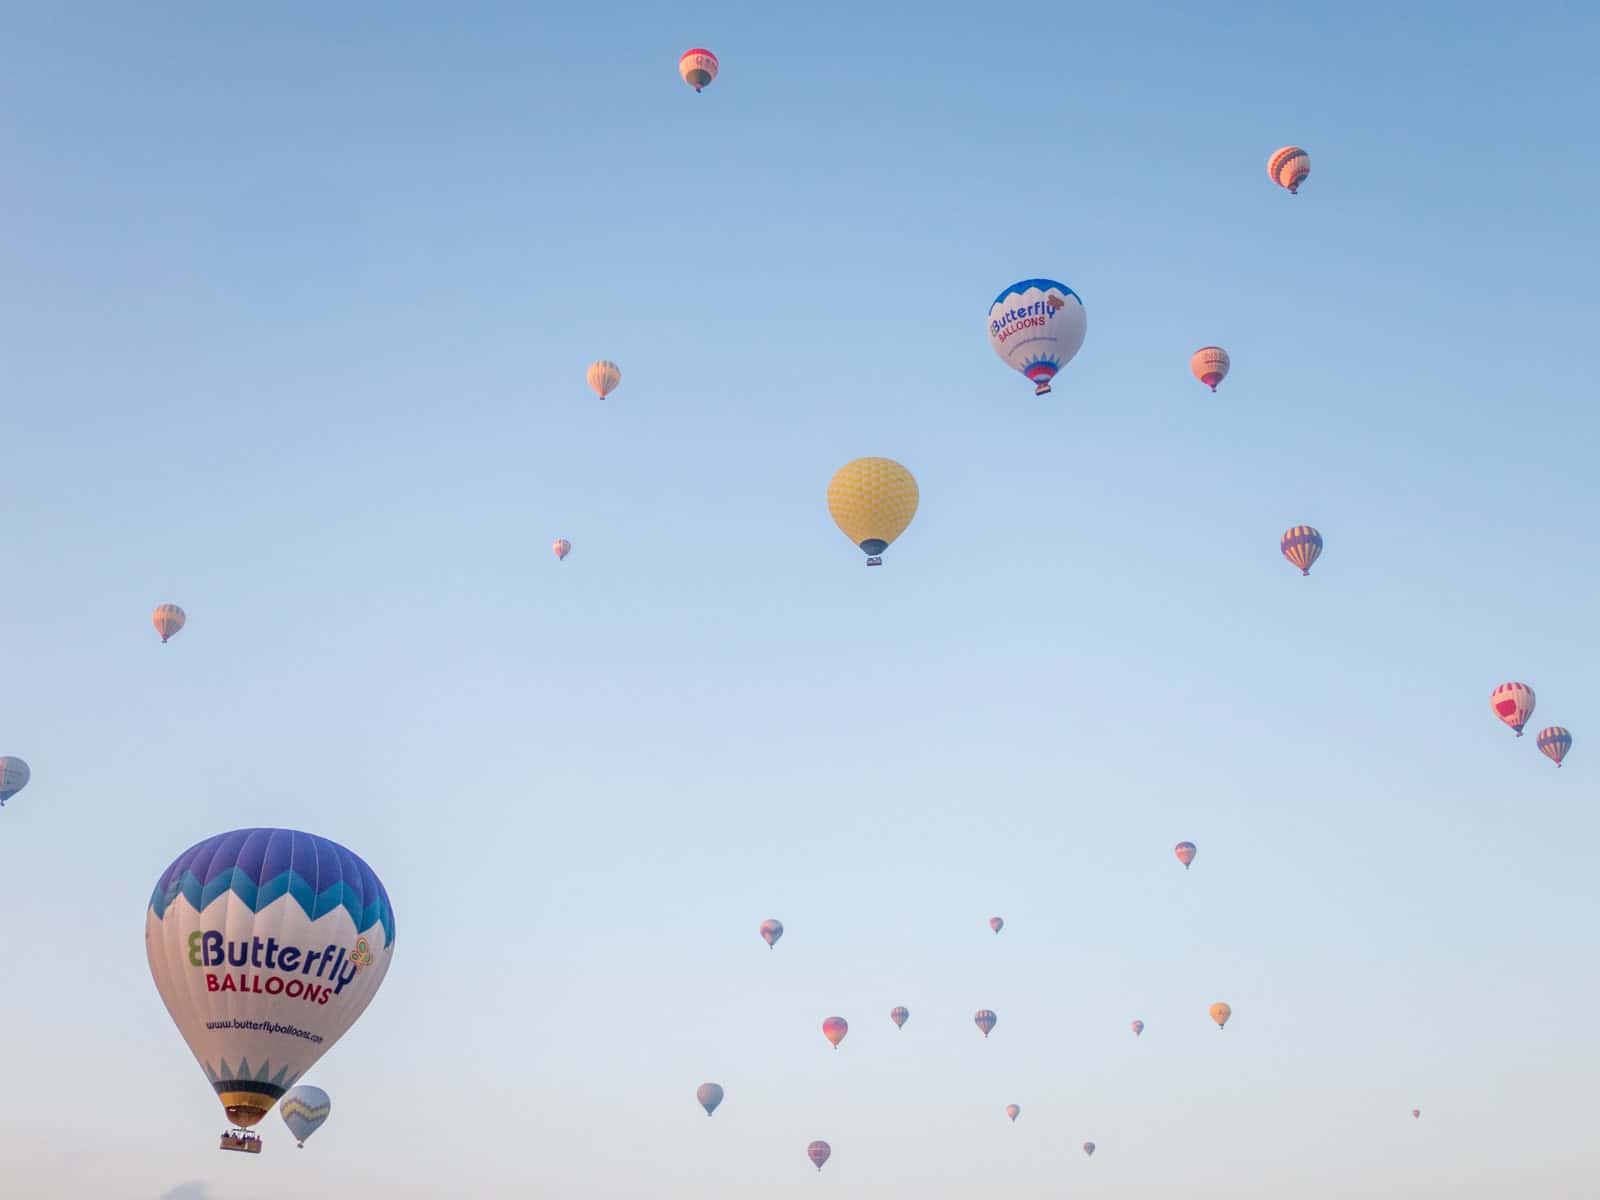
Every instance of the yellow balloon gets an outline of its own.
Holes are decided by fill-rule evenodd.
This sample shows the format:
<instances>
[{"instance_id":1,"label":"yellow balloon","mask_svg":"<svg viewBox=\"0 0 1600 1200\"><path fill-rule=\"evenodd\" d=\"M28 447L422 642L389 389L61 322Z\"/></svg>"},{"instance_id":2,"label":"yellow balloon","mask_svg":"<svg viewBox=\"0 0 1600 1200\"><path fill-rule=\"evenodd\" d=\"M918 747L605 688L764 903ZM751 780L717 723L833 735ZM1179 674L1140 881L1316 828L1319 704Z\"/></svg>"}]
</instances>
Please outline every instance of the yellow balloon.
<instances>
[{"instance_id":1,"label":"yellow balloon","mask_svg":"<svg viewBox=\"0 0 1600 1200\"><path fill-rule=\"evenodd\" d=\"M882 457L868 457L855 460L838 469L830 482L827 496L829 511L839 528L868 555L868 565L881 565L881 554L909 525L915 514L919 499L918 486L912 474L898 462Z\"/></svg>"},{"instance_id":2,"label":"yellow balloon","mask_svg":"<svg viewBox=\"0 0 1600 1200\"><path fill-rule=\"evenodd\" d=\"M1231 1007L1227 1003L1218 1002L1210 1006L1210 1016L1220 1029L1225 1026L1231 1015Z\"/></svg>"}]
</instances>

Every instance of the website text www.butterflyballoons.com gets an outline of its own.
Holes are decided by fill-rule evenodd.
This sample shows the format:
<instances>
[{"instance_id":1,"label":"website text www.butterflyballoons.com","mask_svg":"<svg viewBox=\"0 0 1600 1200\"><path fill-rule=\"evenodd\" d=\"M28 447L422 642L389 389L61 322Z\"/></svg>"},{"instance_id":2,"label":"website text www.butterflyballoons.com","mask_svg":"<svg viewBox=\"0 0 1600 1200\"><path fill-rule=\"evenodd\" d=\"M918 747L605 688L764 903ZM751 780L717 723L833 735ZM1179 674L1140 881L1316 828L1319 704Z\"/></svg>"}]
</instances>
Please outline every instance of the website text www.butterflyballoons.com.
<instances>
[{"instance_id":1,"label":"website text www.butterflyballoons.com","mask_svg":"<svg viewBox=\"0 0 1600 1200\"><path fill-rule=\"evenodd\" d=\"M307 1040L315 1044L320 1044L324 1040L322 1036L294 1027L272 1022L253 1021L234 1019L230 1021L208 1021L205 1026L209 1030L225 1030L234 1029L285 1034Z\"/></svg>"}]
</instances>

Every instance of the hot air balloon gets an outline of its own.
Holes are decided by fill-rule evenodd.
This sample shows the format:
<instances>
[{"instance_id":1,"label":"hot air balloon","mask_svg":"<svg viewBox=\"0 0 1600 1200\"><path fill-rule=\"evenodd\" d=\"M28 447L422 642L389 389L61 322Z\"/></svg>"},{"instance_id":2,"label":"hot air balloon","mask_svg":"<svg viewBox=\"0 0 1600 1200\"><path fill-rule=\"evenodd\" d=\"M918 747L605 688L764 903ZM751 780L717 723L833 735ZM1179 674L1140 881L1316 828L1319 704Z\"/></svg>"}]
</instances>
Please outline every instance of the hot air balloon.
<instances>
[{"instance_id":1,"label":"hot air balloon","mask_svg":"<svg viewBox=\"0 0 1600 1200\"><path fill-rule=\"evenodd\" d=\"M553 554L560 560L564 560L571 550L571 545L570 541L564 538L557 538L552 545Z\"/></svg>"},{"instance_id":2,"label":"hot air balloon","mask_svg":"<svg viewBox=\"0 0 1600 1200\"><path fill-rule=\"evenodd\" d=\"M152 621L164 644L186 624L186 614L182 608L174 604L162 604L157 606L152 615Z\"/></svg>"},{"instance_id":3,"label":"hot air balloon","mask_svg":"<svg viewBox=\"0 0 1600 1200\"><path fill-rule=\"evenodd\" d=\"M1020 1107L1015 1104L1007 1104L1005 1111L1010 1120L1014 1122L1020 1114Z\"/></svg>"},{"instance_id":4,"label":"hot air balloon","mask_svg":"<svg viewBox=\"0 0 1600 1200\"><path fill-rule=\"evenodd\" d=\"M1206 346L1196 351L1191 357L1190 363L1191 371L1198 380L1215 392L1218 384L1227 376L1230 366L1230 360L1226 351L1216 346Z\"/></svg>"},{"instance_id":5,"label":"hot air balloon","mask_svg":"<svg viewBox=\"0 0 1600 1200\"><path fill-rule=\"evenodd\" d=\"M719 1084L708 1082L699 1086L696 1093L697 1100L710 1117L721 1103L724 1097L724 1090Z\"/></svg>"},{"instance_id":6,"label":"hot air balloon","mask_svg":"<svg viewBox=\"0 0 1600 1200\"><path fill-rule=\"evenodd\" d=\"M760 935L770 948L774 947L778 940L783 936L784 928L781 922L776 919L767 919L760 924Z\"/></svg>"},{"instance_id":7,"label":"hot air balloon","mask_svg":"<svg viewBox=\"0 0 1600 1200\"><path fill-rule=\"evenodd\" d=\"M834 1016L825 1019L821 1026L825 1036L830 1041L836 1050L848 1031L848 1025L845 1018Z\"/></svg>"},{"instance_id":8,"label":"hot air balloon","mask_svg":"<svg viewBox=\"0 0 1600 1200\"><path fill-rule=\"evenodd\" d=\"M974 1016L974 1022L986 1039L997 1023L997 1016L992 1010L983 1009L977 1011Z\"/></svg>"},{"instance_id":9,"label":"hot air balloon","mask_svg":"<svg viewBox=\"0 0 1600 1200\"><path fill-rule=\"evenodd\" d=\"M1301 568L1303 576L1308 576L1312 565L1318 560L1323 548L1323 539L1319 532L1310 526L1300 525L1287 529L1279 542L1282 555L1295 566Z\"/></svg>"},{"instance_id":10,"label":"hot air balloon","mask_svg":"<svg viewBox=\"0 0 1600 1200\"><path fill-rule=\"evenodd\" d=\"M1007 365L1020 372L1034 383L1036 396L1050 393L1052 379L1079 351L1086 337L1086 316L1081 299L1069 286L1043 278L1018 281L1001 292L989 309L987 326L991 346Z\"/></svg>"},{"instance_id":11,"label":"hot air balloon","mask_svg":"<svg viewBox=\"0 0 1600 1200\"><path fill-rule=\"evenodd\" d=\"M5 802L22 790L28 783L31 777L31 772L26 762L19 757L7 756L0 758L0 807L4 806Z\"/></svg>"},{"instance_id":12,"label":"hot air balloon","mask_svg":"<svg viewBox=\"0 0 1600 1200\"><path fill-rule=\"evenodd\" d=\"M1096 1148L1095 1143L1088 1141L1083 1144L1083 1150L1086 1155L1092 1157Z\"/></svg>"},{"instance_id":13,"label":"hot air balloon","mask_svg":"<svg viewBox=\"0 0 1600 1200\"><path fill-rule=\"evenodd\" d=\"M807 1149L807 1155L809 1159L819 1172L831 1155L831 1148L826 1141L817 1140L810 1143Z\"/></svg>"},{"instance_id":14,"label":"hot air balloon","mask_svg":"<svg viewBox=\"0 0 1600 1200\"><path fill-rule=\"evenodd\" d=\"M1227 1003L1218 1002L1211 1005L1209 1011L1211 1018L1218 1026L1220 1031L1231 1017L1231 1007Z\"/></svg>"},{"instance_id":15,"label":"hot air balloon","mask_svg":"<svg viewBox=\"0 0 1600 1200\"><path fill-rule=\"evenodd\" d=\"M827 495L828 508L838 527L867 554L867 566L881 565L883 552L909 525L917 510L919 493L916 481L907 469L893 460L877 457L856 459L840 468L831 479Z\"/></svg>"},{"instance_id":16,"label":"hot air balloon","mask_svg":"<svg viewBox=\"0 0 1600 1200\"><path fill-rule=\"evenodd\" d=\"M1565 727L1551 726L1541 730L1537 737L1536 743L1539 750L1559 767L1572 746L1572 735Z\"/></svg>"},{"instance_id":17,"label":"hot air balloon","mask_svg":"<svg viewBox=\"0 0 1600 1200\"><path fill-rule=\"evenodd\" d=\"M1420 1109L1412 1109L1412 1115L1414 1119L1420 1118Z\"/></svg>"},{"instance_id":18,"label":"hot air balloon","mask_svg":"<svg viewBox=\"0 0 1600 1200\"><path fill-rule=\"evenodd\" d=\"M698 93L716 78L719 68L719 62L712 52L703 48L694 48L687 51L680 57L679 67L680 74L684 81Z\"/></svg>"},{"instance_id":19,"label":"hot air balloon","mask_svg":"<svg viewBox=\"0 0 1600 1200\"><path fill-rule=\"evenodd\" d=\"M891 1010L890 1016L897 1028L903 1028L910 1015L908 1009L902 1006L898 1006Z\"/></svg>"},{"instance_id":20,"label":"hot air balloon","mask_svg":"<svg viewBox=\"0 0 1600 1200\"><path fill-rule=\"evenodd\" d=\"M1285 188L1292 194L1296 194L1300 185L1309 175L1309 155L1298 146L1287 146L1276 151L1270 156L1268 165L1269 175L1279 186Z\"/></svg>"},{"instance_id":21,"label":"hot air balloon","mask_svg":"<svg viewBox=\"0 0 1600 1200\"><path fill-rule=\"evenodd\" d=\"M1491 696L1491 706L1499 719L1514 730L1517 737L1523 736L1524 725L1534 710L1536 701L1534 690L1523 682L1507 682L1496 687Z\"/></svg>"},{"instance_id":22,"label":"hot air balloon","mask_svg":"<svg viewBox=\"0 0 1600 1200\"><path fill-rule=\"evenodd\" d=\"M1145 1027L1145 1023L1141 1020L1136 1019L1131 1024L1132 1031L1138 1036L1141 1035Z\"/></svg>"},{"instance_id":23,"label":"hot air balloon","mask_svg":"<svg viewBox=\"0 0 1600 1200\"><path fill-rule=\"evenodd\" d=\"M319 1088L307 1085L298 1085L288 1091L278 1104L280 1115L300 1148L304 1147L305 1140L324 1124L331 1112L331 1102L327 1093Z\"/></svg>"},{"instance_id":24,"label":"hot air balloon","mask_svg":"<svg viewBox=\"0 0 1600 1200\"><path fill-rule=\"evenodd\" d=\"M588 384L598 397L605 399L620 383L620 369L617 364L608 360L597 360L588 367L587 374Z\"/></svg>"},{"instance_id":25,"label":"hot air balloon","mask_svg":"<svg viewBox=\"0 0 1600 1200\"><path fill-rule=\"evenodd\" d=\"M989 919L989 925L992 931L997 934L1001 931L1004 926L1004 919L998 916Z\"/></svg>"},{"instance_id":26,"label":"hot air balloon","mask_svg":"<svg viewBox=\"0 0 1600 1200\"><path fill-rule=\"evenodd\" d=\"M310 834L283 829L251 828L216 835L185 850L158 878L147 909L145 936L148 962L159 994L233 1123L242 1131L224 1135L224 1148L259 1151L259 1138L246 1134L353 1024L374 996L389 967L395 940L395 916L382 883L363 860L337 843Z\"/></svg>"},{"instance_id":27,"label":"hot air balloon","mask_svg":"<svg viewBox=\"0 0 1600 1200\"><path fill-rule=\"evenodd\" d=\"M1182 841L1175 846L1174 851L1177 858L1188 870L1197 853L1197 849L1194 843L1187 841Z\"/></svg>"}]
</instances>

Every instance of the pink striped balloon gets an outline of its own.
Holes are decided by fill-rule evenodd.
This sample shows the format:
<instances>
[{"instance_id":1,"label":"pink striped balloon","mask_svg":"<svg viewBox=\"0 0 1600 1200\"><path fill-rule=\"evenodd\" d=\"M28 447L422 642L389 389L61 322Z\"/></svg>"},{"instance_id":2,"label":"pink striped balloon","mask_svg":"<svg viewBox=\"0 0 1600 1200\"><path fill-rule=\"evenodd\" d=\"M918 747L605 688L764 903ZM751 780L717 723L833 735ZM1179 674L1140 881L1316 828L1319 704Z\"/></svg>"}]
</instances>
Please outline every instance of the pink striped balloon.
<instances>
[{"instance_id":1,"label":"pink striped balloon","mask_svg":"<svg viewBox=\"0 0 1600 1200\"><path fill-rule=\"evenodd\" d=\"M1506 682L1495 688L1491 696L1491 707L1499 719L1514 730L1516 736L1522 737L1525 723L1534 710L1536 701L1534 690L1523 682Z\"/></svg>"},{"instance_id":2,"label":"pink striped balloon","mask_svg":"<svg viewBox=\"0 0 1600 1200\"><path fill-rule=\"evenodd\" d=\"M819 1172L831 1156L831 1148L826 1141L818 1140L810 1143L807 1149L807 1155L809 1159Z\"/></svg>"},{"instance_id":3,"label":"pink striped balloon","mask_svg":"<svg viewBox=\"0 0 1600 1200\"><path fill-rule=\"evenodd\" d=\"M997 934L1003 929L1005 923L1002 917L996 916L989 919L989 925L992 931Z\"/></svg>"},{"instance_id":4,"label":"pink striped balloon","mask_svg":"<svg viewBox=\"0 0 1600 1200\"><path fill-rule=\"evenodd\" d=\"M892 1021L898 1028L902 1028L909 1018L909 1010L902 1006L898 1006L891 1010L890 1016Z\"/></svg>"},{"instance_id":5,"label":"pink striped balloon","mask_svg":"<svg viewBox=\"0 0 1600 1200\"><path fill-rule=\"evenodd\" d=\"M974 1016L974 1022L986 1039L997 1023L997 1016L992 1010L983 1009L977 1011Z\"/></svg>"}]
</instances>

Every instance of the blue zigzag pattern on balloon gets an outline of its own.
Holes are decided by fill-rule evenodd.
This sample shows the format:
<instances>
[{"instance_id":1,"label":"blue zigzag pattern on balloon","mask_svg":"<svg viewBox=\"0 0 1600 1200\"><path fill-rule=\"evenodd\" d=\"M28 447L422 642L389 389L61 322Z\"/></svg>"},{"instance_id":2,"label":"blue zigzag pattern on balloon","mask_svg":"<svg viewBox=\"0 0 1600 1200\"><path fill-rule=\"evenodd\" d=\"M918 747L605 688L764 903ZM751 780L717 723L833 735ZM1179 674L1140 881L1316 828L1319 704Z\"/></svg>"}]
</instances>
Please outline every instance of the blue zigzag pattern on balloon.
<instances>
[{"instance_id":1,"label":"blue zigzag pattern on balloon","mask_svg":"<svg viewBox=\"0 0 1600 1200\"><path fill-rule=\"evenodd\" d=\"M1012 295L1022 295L1032 288L1042 291L1057 290L1073 297L1082 305L1082 300L1073 289L1057 281L1040 278L1018 281L999 293L990 308L998 305Z\"/></svg>"},{"instance_id":2,"label":"blue zigzag pattern on balloon","mask_svg":"<svg viewBox=\"0 0 1600 1200\"><path fill-rule=\"evenodd\" d=\"M168 908L182 895L198 913L221 897L233 896L255 913L287 895L295 901L312 921L343 908L351 917L359 934L381 925L387 948L395 937L395 920L384 886L361 858L330 840L297 831L274 829L244 829L214 836L187 849L160 875L149 904L157 919L163 919Z\"/></svg>"},{"instance_id":3,"label":"blue zigzag pattern on balloon","mask_svg":"<svg viewBox=\"0 0 1600 1200\"><path fill-rule=\"evenodd\" d=\"M253 1073L247 1059L241 1059L236 1070L230 1067L225 1058L220 1063L220 1071L208 1062L202 1064L213 1086L243 1082L264 1083L282 1092L293 1086L299 1077L299 1073L289 1076L287 1067L279 1068L274 1075L270 1061L264 1061Z\"/></svg>"},{"instance_id":4,"label":"blue zigzag pattern on balloon","mask_svg":"<svg viewBox=\"0 0 1600 1200\"><path fill-rule=\"evenodd\" d=\"M165 909L181 894L199 913L218 898L230 892L256 913L287 893L311 919L315 920L342 907L348 912L360 933L380 924L384 927L386 947L393 939L393 922L386 905L379 898L363 906L361 893L340 881L317 895L310 883L294 871L287 871L258 885L240 868L235 867L223 872L204 885L191 871L185 871L178 880L158 886L150 902L158 918L164 917Z\"/></svg>"}]
</instances>

